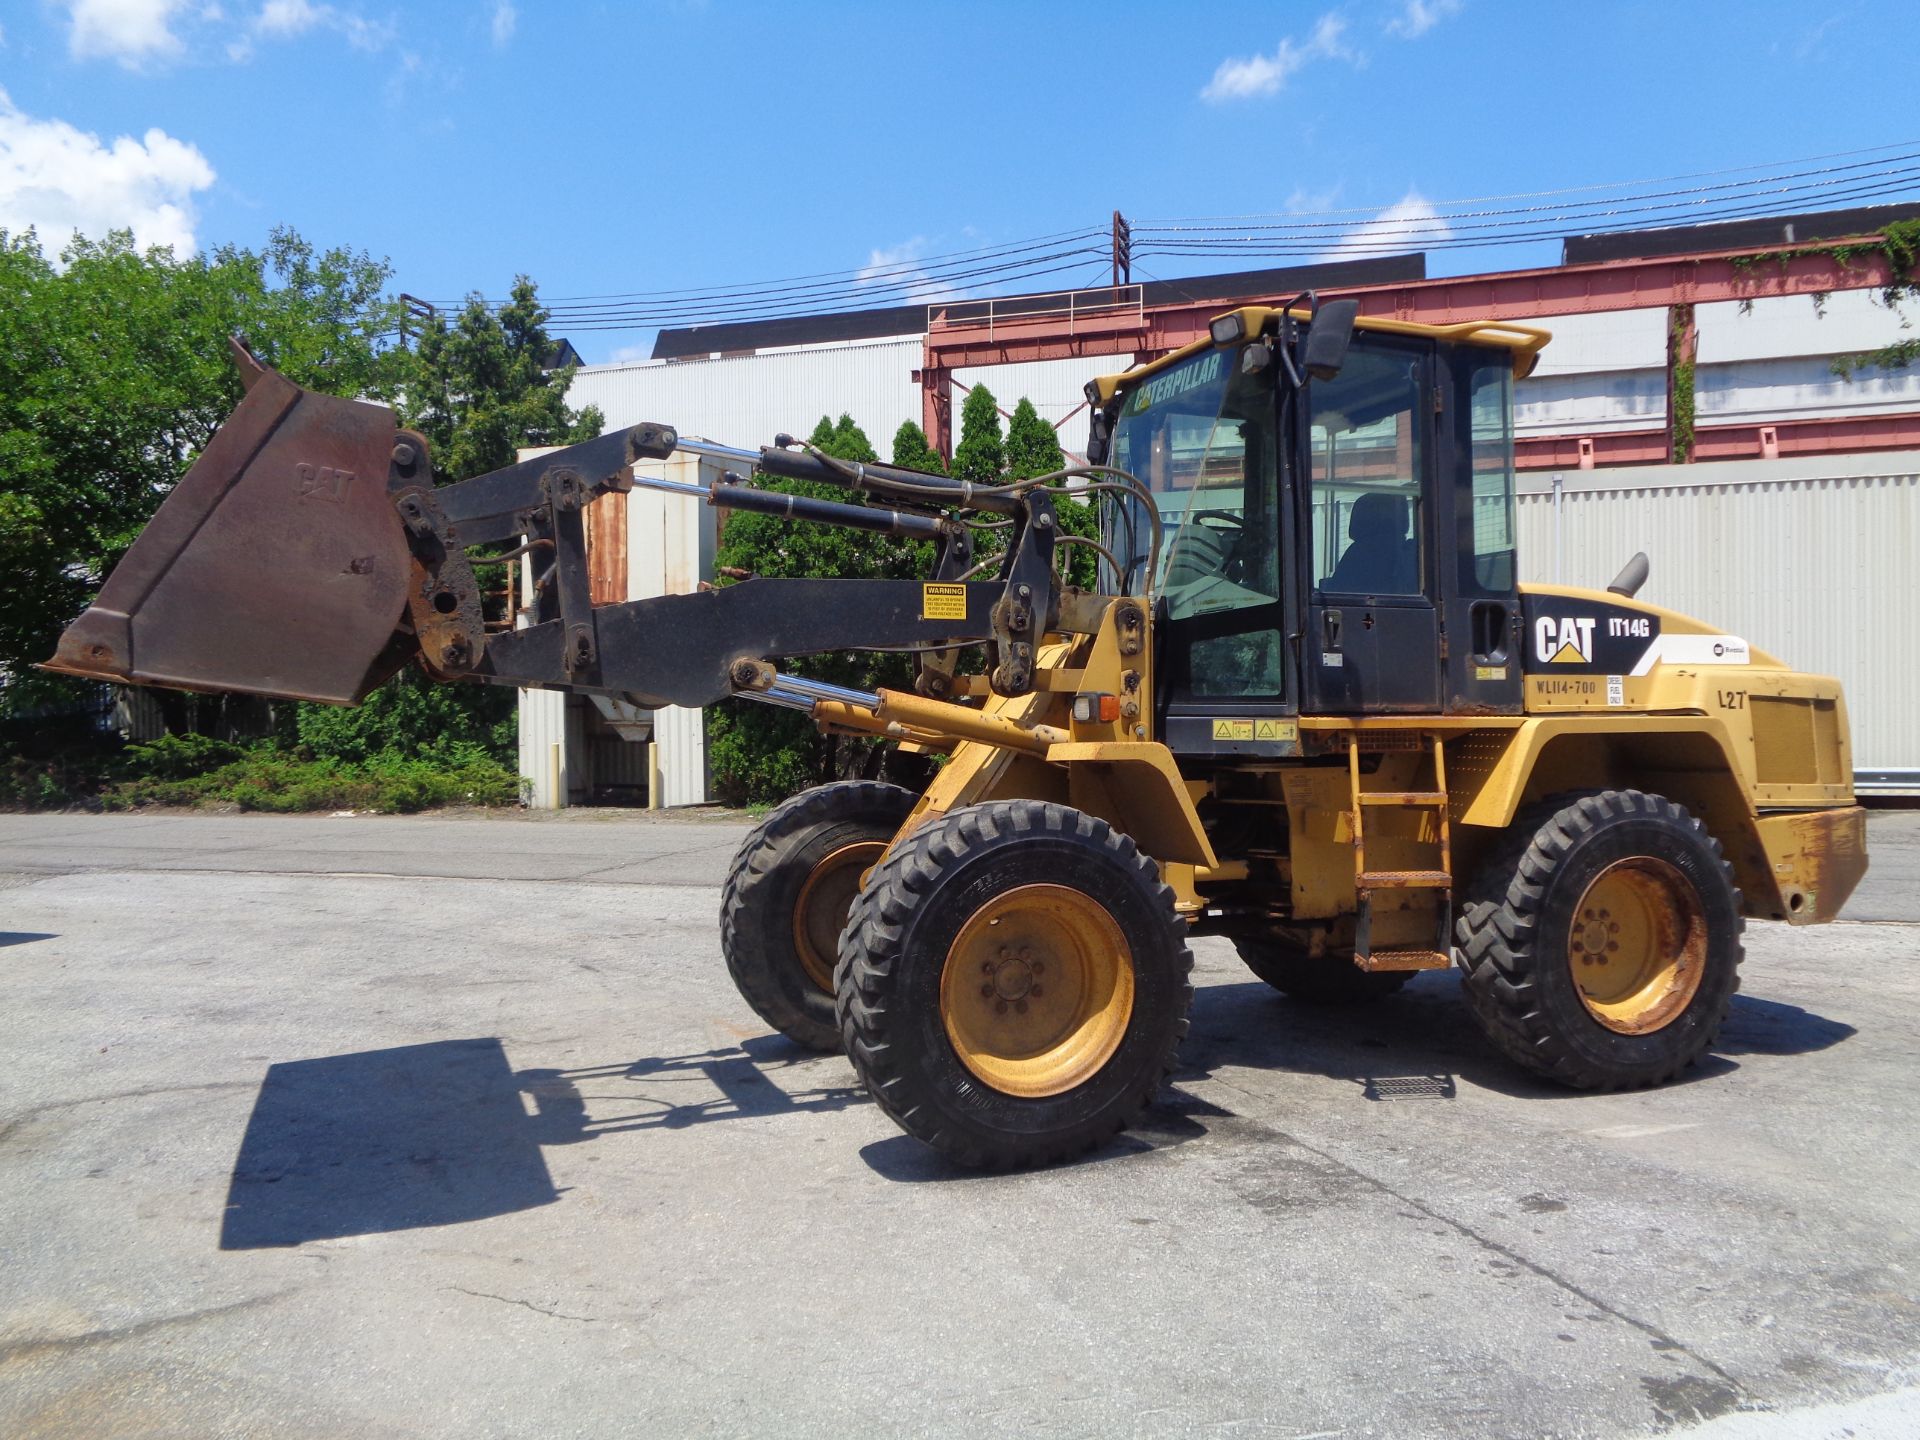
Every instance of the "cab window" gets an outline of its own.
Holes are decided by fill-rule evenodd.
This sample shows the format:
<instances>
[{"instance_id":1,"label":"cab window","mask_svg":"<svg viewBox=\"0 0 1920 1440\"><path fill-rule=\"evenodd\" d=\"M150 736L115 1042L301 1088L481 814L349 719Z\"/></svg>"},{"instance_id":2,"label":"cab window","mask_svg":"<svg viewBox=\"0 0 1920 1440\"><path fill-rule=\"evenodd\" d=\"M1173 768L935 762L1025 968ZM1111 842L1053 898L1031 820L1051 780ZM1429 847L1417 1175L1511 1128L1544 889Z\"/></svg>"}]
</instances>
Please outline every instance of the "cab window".
<instances>
[{"instance_id":1,"label":"cab window","mask_svg":"<svg viewBox=\"0 0 1920 1440\"><path fill-rule=\"evenodd\" d=\"M1423 546L1423 438L1420 401L1422 365L1418 354L1397 348L1355 346L1336 377L1309 385L1310 438L1311 582L1317 592L1372 597L1417 596L1427 592Z\"/></svg>"}]
</instances>

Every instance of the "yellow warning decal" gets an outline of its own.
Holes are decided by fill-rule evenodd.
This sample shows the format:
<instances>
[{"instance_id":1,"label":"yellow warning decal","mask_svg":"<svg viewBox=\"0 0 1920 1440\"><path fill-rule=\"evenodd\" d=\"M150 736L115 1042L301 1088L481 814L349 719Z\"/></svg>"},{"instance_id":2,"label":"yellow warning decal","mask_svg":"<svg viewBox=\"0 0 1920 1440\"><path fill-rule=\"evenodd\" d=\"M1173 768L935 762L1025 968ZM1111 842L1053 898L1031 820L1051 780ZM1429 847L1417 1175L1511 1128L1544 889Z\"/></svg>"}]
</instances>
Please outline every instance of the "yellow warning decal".
<instances>
[{"instance_id":1,"label":"yellow warning decal","mask_svg":"<svg viewBox=\"0 0 1920 1440\"><path fill-rule=\"evenodd\" d=\"M1298 740L1298 725L1290 720L1243 718L1217 718L1212 721L1212 738L1216 740L1252 742L1257 741L1289 742Z\"/></svg>"},{"instance_id":2,"label":"yellow warning decal","mask_svg":"<svg viewBox=\"0 0 1920 1440\"><path fill-rule=\"evenodd\" d=\"M1503 665L1493 666L1481 665L1475 667L1475 681L1504 681L1507 677L1507 667Z\"/></svg>"},{"instance_id":3,"label":"yellow warning decal","mask_svg":"<svg viewBox=\"0 0 1920 1440\"><path fill-rule=\"evenodd\" d=\"M964 584L924 583L923 588L922 618L926 620L955 620L964 621L967 617L967 592Z\"/></svg>"}]
</instances>

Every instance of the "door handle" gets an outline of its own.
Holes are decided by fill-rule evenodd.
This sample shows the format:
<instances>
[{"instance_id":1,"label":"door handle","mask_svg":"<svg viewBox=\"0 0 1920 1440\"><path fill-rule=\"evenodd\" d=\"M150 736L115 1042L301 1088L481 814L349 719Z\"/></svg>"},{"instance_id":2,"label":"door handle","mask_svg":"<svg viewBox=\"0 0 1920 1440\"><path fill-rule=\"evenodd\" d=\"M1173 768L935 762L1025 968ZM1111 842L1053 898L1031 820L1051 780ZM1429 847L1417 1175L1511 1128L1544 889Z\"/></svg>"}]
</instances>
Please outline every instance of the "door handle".
<instances>
[{"instance_id":1,"label":"door handle","mask_svg":"<svg viewBox=\"0 0 1920 1440\"><path fill-rule=\"evenodd\" d=\"M1341 647L1342 623L1342 612L1337 609L1328 609L1323 612L1323 649L1330 651L1339 651Z\"/></svg>"}]
</instances>

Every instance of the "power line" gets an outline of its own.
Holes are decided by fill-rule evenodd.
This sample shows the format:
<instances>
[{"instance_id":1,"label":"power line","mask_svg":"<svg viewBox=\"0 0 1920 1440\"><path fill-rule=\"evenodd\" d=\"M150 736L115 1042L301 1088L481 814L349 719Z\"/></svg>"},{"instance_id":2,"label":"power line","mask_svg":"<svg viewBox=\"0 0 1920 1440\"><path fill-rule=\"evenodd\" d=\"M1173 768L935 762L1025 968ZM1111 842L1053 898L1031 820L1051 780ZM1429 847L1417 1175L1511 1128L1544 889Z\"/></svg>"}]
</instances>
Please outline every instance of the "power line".
<instances>
[{"instance_id":1,"label":"power line","mask_svg":"<svg viewBox=\"0 0 1920 1440\"><path fill-rule=\"evenodd\" d=\"M1920 192L1920 140L1774 163L1623 182L1431 203L1406 216L1371 208L1133 223L1125 235L1125 257L1136 263L1141 256L1331 258L1518 245L1563 238L1569 233L1598 234L1776 216ZM1113 225L1069 230L1023 240L873 265L739 284L563 297L540 301L550 323L574 331L625 331L835 314L951 299L1116 262L1121 248L1118 212ZM464 302L440 306L458 312Z\"/></svg>"}]
</instances>

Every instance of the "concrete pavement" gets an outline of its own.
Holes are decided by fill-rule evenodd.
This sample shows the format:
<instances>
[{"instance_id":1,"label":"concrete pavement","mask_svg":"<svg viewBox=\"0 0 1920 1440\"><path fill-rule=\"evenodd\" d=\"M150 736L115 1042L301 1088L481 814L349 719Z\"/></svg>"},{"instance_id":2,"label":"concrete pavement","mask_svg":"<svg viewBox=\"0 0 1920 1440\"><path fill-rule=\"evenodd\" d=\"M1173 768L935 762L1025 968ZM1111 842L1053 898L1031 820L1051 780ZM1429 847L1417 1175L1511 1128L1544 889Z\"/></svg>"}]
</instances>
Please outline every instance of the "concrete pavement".
<instances>
[{"instance_id":1,"label":"concrete pavement","mask_svg":"<svg viewBox=\"0 0 1920 1440\"><path fill-rule=\"evenodd\" d=\"M1745 983L1717 1055L1681 1085L1627 1096L1572 1096L1521 1077L1483 1046L1444 973L1363 1014L1304 1010L1255 983L1220 941L1202 941L1196 1018L1177 1081L1137 1134L1078 1165L1000 1178L949 1171L866 1102L843 1059L807 1057L771 1034L732 992L717 952L717 887L745 821L582 813L557 819L0 816L0 1433L32 1435L587 1435L681 1433L1636 1435L1703 1425L1702 1435L1911 1434L1920 1424L1920 1211L1914 1061L1920 1047L1915 816L1874 817L1874 873L1842 925L1750 928Z\"/></svg>"}]
</instances>

